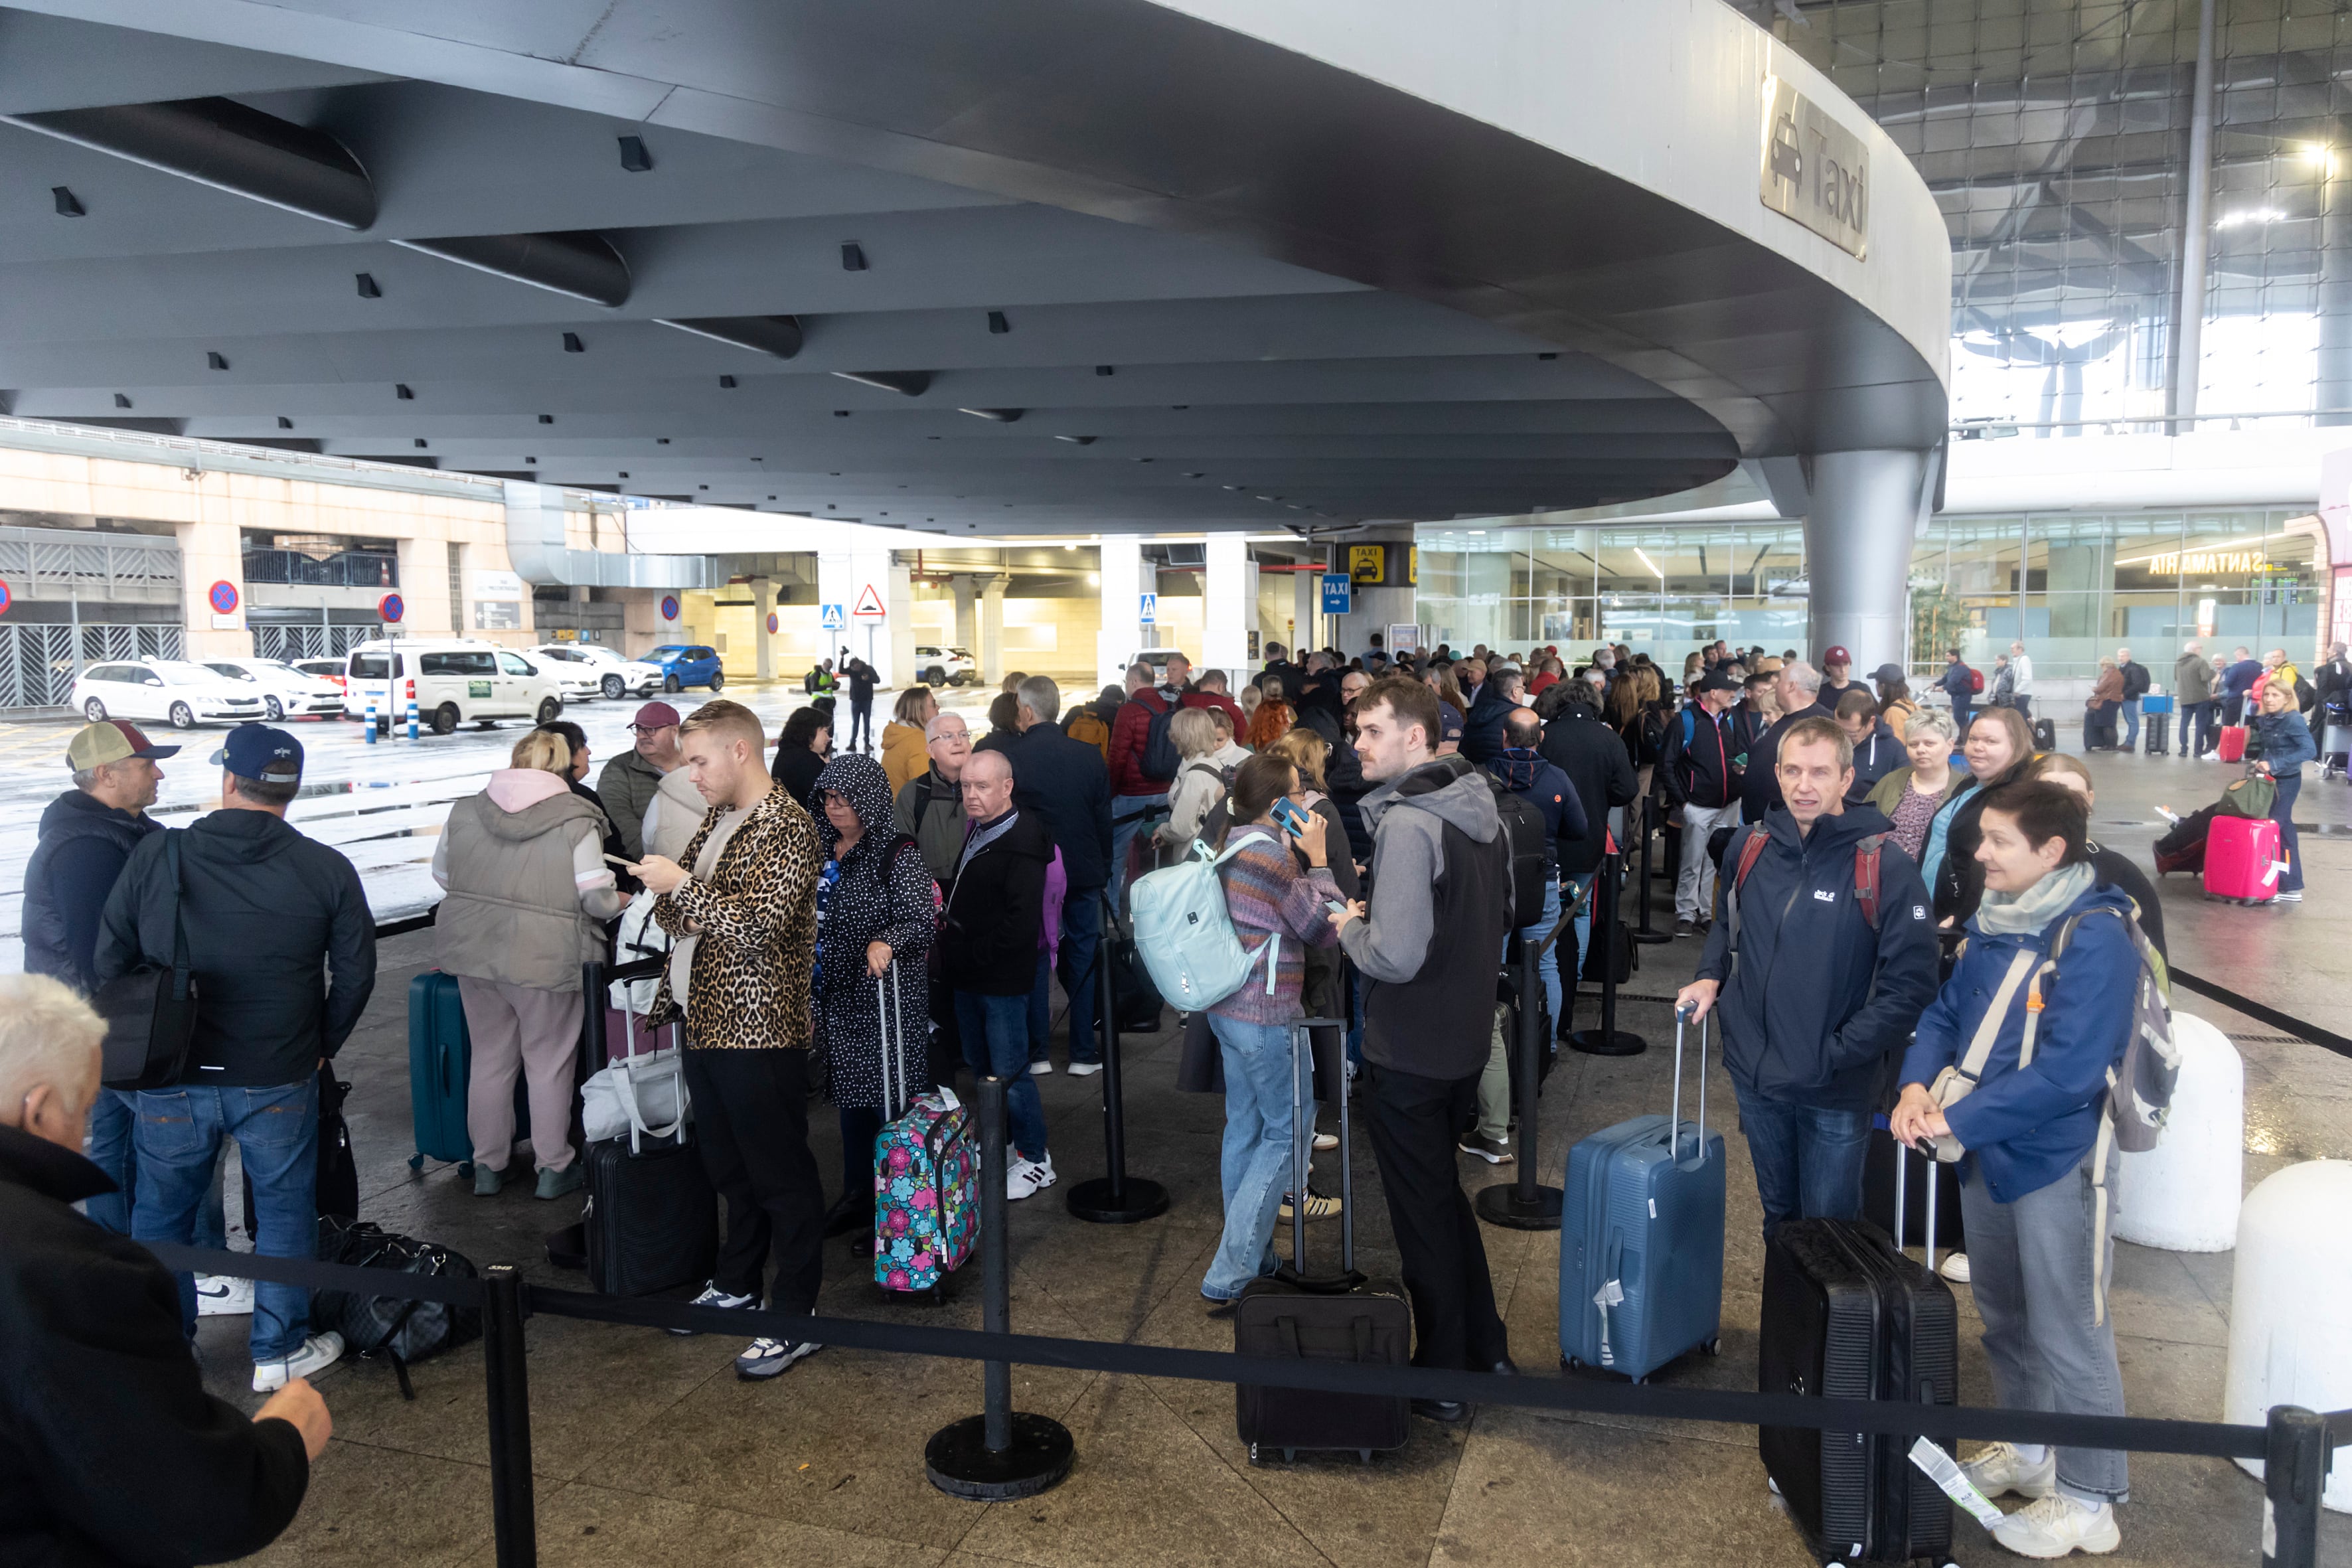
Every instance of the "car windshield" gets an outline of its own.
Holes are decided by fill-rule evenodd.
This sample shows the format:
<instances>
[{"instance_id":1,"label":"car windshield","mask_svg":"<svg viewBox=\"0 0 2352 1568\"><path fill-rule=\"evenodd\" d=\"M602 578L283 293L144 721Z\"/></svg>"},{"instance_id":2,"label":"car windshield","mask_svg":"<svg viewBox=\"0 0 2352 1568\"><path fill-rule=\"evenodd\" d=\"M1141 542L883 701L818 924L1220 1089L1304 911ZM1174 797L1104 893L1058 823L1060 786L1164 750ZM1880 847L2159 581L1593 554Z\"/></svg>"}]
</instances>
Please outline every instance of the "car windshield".
<instances>
[{"instance_id":1,"label":"car windshield","mask_svg":"<svg viewBox=\"0 0 2352 1568\"><path fill-rule=\"evenodd\" d=\"M647 659L656 662L666 660L687 658L689 650L682 645L670 645L655 648L646 656Z\"/></svg>"},{"instance_id":2,"label":"car windshield","mask_svg":"<svg viewBox=\"0 0 2352 1568\"><path fill-rule=\"evenodd\" d=\"M219 662L207 662L204 668L226 678L244 681L251 681L256 679L253 673L234 664Z\"/></svg>"},{"instance_id":3,"label":"car windshield","mask_svg":"<svg viewBox=\"0 0 2352 1568\"><path fill-rule=\"evenodd\" d=\"M293 673L293 668L283 661L264 659L253 661L249 668L257 671L268 671L280 673Z\"/></svg>"},{"instance_id":4,"label":"car windshield","mask_svg":"<svg viewBox=\"0 0 2352 1568\"><path fill-rule=\"evenodd\" d=\"M597 645L583 645L571 651L568 656L583 662L599 663L618 663L623 662L618 656L610 649Z\"/></svg>"},{"instance_id":5,"label":"car windshield","mask_svg":"<svg viewBox=\"0 0 2352 1568\"><path fill-rule=\"evenodd\" d=\"M203 665L184 661L157 660L150 663L148 668L159 674L167 684L178 686L198 686L211 684L220 679L215 673Z\"/></svg>"}]
</instances>

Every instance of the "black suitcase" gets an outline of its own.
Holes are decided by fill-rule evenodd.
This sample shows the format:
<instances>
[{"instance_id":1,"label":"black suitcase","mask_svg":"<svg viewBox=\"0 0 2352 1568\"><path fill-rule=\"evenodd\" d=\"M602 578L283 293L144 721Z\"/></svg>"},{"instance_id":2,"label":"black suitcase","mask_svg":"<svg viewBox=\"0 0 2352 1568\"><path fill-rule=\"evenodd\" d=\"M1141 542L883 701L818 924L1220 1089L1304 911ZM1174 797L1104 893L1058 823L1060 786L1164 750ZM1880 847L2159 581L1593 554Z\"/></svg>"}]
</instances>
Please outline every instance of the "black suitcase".
<instances>
[{"instance_id":1,"label":"black suitcase","mask_svg":"<svg viewBox=\"0 0 2352 1568\"><path fill-rule=\"evenodd\" d=\"M1864 1219L1893 1236L1916 1237L1927 1235L1929 1180L1906 1169L1912 1162L1880 1121L1869 1135L1864 1175ZM1966 1244L1958 1200L1958 1165L1927 1161L1937 1204L1932 1240L1940 1252L1965 1252ZM1898 1196L1903 1203L1902 1217L1895 1216Z\"/></svg>"},{"instance_id":2,"label":"black suitcase","mask_svg":"<svg viewBox=\"0 0 2352 1568\"><path fill-rule=\"evenodd\" d=\"M1758 1384L1760 1392L1951 1405L1957 1402L1957 1310L1950 1289L1934 1271L1932 1240L1926 1267L1906 1258L1886 1234L1864 1222L1806 1219L1783 1222L1767 1237ZM1768 1474L1819 1561L1901 1563L1948 1557L1952 1536L1951 1502L1930 1478L1907 1459L1913 1437L1786 1427L1762 1427L1759 1446ZM1927 1182L1929 1224L1934 1225L1934 1184Z\"/></svg>"},{"instance_id":3,"label":"black suitcase","mask_svg":"<svg viewBox=\"0 0 2352 1568\"><path fill-rule=\"evenodd\" d=\"M2039 752L2054 751L2057 745L2055 722L2052 719L2043 718L2032 721L2032 735L2035 750ZM2106 725L2108 740L2106 743L2112 743L2114 725L2113 720L2109 719Z\"/></svg>"},{"instance_id":4,"label":"black suitcase","mask_svg":"<svg viewBox=\"0 0 2352 1568\"><path fill-rule=\"evenodd\" d=\"M673 1139L657 1139L625 1136L585 1143L582 1148L588 1197L580 1219L581 1248L592 1289L610 1295L646 1295L708 1280L715 1266L719 1237L718 1200L689 1133L682 1128ZM601 1066L605 1057L604 1001L607 980L634 978L665 962L658 957L609 970L593 963L584 966L587 1014L585 1035L592 1057ZM557 1253L556 1238L551 1237L551 1258Z\"/></svg>"},{"instance_id":5,"label":"black suitcase","mask_svg":"<svg viewBox=\"0 0 2352 1568\"><path fill-rule=\"evenodd\" d=\"M1309 1127L1305 1110L1308 1028L1344 1026L1333 1019L1301 1019L1291 1024L1294 1125L1299 1131L1294 1152L1292 1264L1246 1285L1235 1301L1235 1348L1238 1354L1402 1366L1410 1361L1412 1324L1411 1304L1401 1284L1366 1278L1353 1269L1353 1195L1347 1096L1339 1096L1342 1212L1341 1268L1338 1275L1315 1276L1302 1272ZM1255 1465L1278 1453L1287 1461L1302 1450L1351 1450L1368 1463L1374 1452L1401 1448L1408 1439L1409 1401L1402 1397L1330 1393L1243 1384L1236 1385L1237 1432Z\"/></svg>"}]
</instances>

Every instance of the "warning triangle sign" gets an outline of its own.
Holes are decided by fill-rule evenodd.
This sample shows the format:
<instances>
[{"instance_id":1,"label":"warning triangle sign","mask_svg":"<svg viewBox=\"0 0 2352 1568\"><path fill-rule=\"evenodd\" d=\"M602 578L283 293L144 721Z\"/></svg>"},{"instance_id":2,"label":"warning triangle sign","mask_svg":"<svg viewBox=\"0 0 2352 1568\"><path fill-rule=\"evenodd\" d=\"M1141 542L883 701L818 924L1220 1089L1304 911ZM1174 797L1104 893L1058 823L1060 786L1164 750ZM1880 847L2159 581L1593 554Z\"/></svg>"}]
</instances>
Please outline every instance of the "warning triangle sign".
<instances>
[{"instance_id":1,"label":"warning triangle sign","mask_svg":"<svg viewBox=\"0 0 2352 1568\"><path fill-rule=\"evenodd\" d=\"M863 587L853 609L853 615L861 617L883 617L887 614L875 585L869 583Z\"/></svg>"}]
</instances>

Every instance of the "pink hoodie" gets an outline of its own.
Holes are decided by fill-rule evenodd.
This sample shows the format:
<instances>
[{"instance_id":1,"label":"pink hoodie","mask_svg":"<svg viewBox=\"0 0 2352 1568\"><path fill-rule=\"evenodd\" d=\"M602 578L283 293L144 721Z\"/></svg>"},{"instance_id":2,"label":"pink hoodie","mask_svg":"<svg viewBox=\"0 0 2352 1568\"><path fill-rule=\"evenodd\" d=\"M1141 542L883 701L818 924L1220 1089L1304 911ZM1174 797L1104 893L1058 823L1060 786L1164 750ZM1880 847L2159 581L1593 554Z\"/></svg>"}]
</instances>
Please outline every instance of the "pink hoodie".
<instances>
[{"instance_id":1,"label":"pink hoodie","mask_svg":"<svg viewBox=\"0 0 2352 1568\"><path fill-rule=\"evenodd\" d=\"M485 792L495 805L510 814L520 812L541 802L568 792L568 782L561 775L542 770L509 768L492 771Z\"/></svg>"}]
</instances>

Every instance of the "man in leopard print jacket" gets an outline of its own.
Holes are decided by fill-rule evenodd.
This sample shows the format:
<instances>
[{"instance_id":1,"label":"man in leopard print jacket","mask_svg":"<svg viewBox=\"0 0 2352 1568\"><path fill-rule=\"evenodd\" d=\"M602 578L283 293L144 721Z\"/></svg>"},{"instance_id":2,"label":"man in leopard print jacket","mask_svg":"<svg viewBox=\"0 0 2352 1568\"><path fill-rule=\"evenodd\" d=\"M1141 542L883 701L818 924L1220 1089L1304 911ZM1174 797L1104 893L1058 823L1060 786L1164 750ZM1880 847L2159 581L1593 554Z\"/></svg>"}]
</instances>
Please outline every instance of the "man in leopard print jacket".
<instances>
[{"instance_id":1,"label":"man in leopard print jacket","mask_svg":"<svg viewBox=\"0 0 2352 1568\"><path fill-rule=\"evenodd\" d=\"M652 919L677 941L655 1001L656 1017L681 1006L685 1016L685 1074L696 1117L696 1142L711 1182L727 1202L728 1226L715 1276L697 1303L728 1309L758 1309L771 1247L777 1260L772 1305L780 1312L813 1314L820 1284L824 1203L819 1170L808 1144L810 993L821 848L809 813L766 771L764 731L755 714L740 704L720 699L701 706L680 725L680 742L690 780L712 808L677 862L648 855L636 869L657 901ZM761 1337L736 1360L739 1377L770 1379L819 1347L804 1341Z\"/></svg>"}]
</instances>

